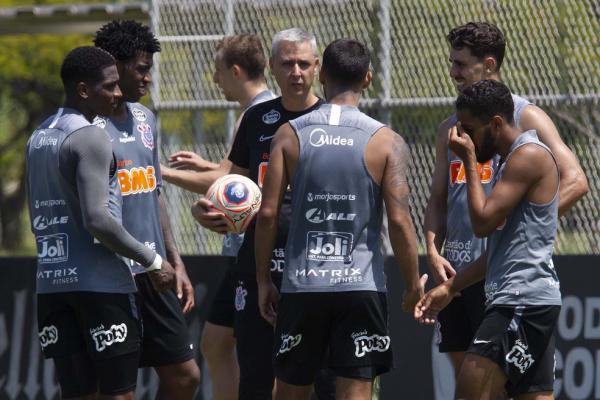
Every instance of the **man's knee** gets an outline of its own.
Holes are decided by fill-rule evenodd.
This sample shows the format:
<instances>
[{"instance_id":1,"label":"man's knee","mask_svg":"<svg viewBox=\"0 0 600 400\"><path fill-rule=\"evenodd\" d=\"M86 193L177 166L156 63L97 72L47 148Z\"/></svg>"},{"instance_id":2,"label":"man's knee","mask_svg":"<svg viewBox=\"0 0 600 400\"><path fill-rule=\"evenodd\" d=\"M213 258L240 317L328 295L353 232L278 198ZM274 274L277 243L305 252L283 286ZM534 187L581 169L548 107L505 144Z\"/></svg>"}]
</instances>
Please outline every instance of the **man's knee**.
<instances>
[{"instance_id":1,"label":"man's knee","mask_svg":"<svg viewBox=\"0 0 600 400\"><path fill-rule=\"evenodd\" d=\"M201 378L200 371L194 359L192 359L185 362L156 368L156 371L159 377L160 385L175 392L183 390L187 392L194 391L200 383Z\"/></svg>"},{"instance_id":2,"label":"man's knee","mask_svg":"<svg viewBox=\"0 0 600 400\"><path fill-rule=\"evenodd\" d=\"M370 400L372 396L372 381L368 380L337 377L336 382L336 399L341 400Z\"/></svg>"},{"instance_id":3,"label":"man's knee","mask_svg":"<svg viewBox=\"0 0 600 400\"><path fill-rule=\"evenodd\" d=\"M200 345L201 351L204 357L208 359L222 359L226 357L234 355L235 339L233 336L233 330L232 328L206 323L206 324L202 333Z\"/></svg>"}]
</instances>

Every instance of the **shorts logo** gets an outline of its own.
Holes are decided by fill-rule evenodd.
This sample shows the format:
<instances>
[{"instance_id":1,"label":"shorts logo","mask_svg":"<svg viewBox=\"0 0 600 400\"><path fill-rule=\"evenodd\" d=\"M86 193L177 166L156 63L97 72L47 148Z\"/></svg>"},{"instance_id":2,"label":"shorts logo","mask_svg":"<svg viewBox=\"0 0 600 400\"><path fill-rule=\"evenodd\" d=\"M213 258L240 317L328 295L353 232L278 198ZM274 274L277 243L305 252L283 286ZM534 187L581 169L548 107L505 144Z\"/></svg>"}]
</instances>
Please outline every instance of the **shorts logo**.
<instances>
[{"instance_id":1,"label":"shorts logo","mask_svg":"<svg viewBox=\"0 0 600 400\"><path fill-rule=\"evenodd\" d=\"M526 370L530 368L535 361L529 353L527 352L528 346L523 343L520 339L517 339L513 347L510 351L505 358L508 363L516 366L520 371L522 375Z\"/></svg>"},{"instance_id":2,"label":"shorts logo","mask_svg":"<svg viewBox=\"0 0 600 400\"><path fill-rule=\"evenodd\" d=\"M454 160L450 162L450 167L449 171L450 175L450 180L452 185L458 184L462 184L466 183L466 175L464 166L462 160ZM492 160L490 160L484 163L477 163L477 167L480 177L481 183L485 184L491 182L493 175L494 169L493 171Z\"/></svg>"},{"instance_id":3,"label":"shorts logo","mask_svg":"<svg viewBox=\"0 0 600 400\"><path fill-rule=\"evenodd\" d=\"M51 326L46 326L38 333L40 342L42 348L46 348L48 345L58 343L58 329L53 325L49 325Z\"/></svg>"},{"instance_id":4,"label":"shorts logo","mask_svg":"<svg viewBox=\"0 0 600 400\"><path fill-rule=\"evenodd\" d=\"M317 128L310 132L309 139L310 144L314 147L321 147L325 145L334 146L353 146L353 138L345 138L340 136L336 136L330 135L324 130L320 128Z\"/></svg>"},{"instance_id":5,"label":"shorts logo","mask_svg":"<svg viewBox=\"0 0 600 400\"><path fill-rule=\"evenodd\" d=\"M111 325L110 329L104 331L104 327L102 325L98 328L90 330L90 332L95 343L97 352L101 352L106 349L106 347L113 345L115 343L121 343L125 341L127 336L127 327L125 323L122 323L118 325Z\"/></svg>"},{"instance_id":6,"label":"shorts logo","mask_svg":"<svg viewBox=\"0 0 600 400\"><path fill-rule=\"evenodd\" d=\"M38 246L38 253L37 255L39 264L49 264L63 262L68 260L68 235L63 233L56 234L36 237L36 241Z\"/></svg>"},{"instance_id":7,"label":"shorts logo","mask_svg":"<svg viewBox=\"0 0 600 400\"><path fill-rule=\"evenodd\" d=\"M141 123L137 125L137 130L141 133L141 137L143 145L147 148L151 150L155 149L154 148L154 139L151 127L146 123Z\"/></svg>"},{"instance_id":8,"label":"shorts logo","mask_svg":"<svg viewBox=\"0 0 600 400\"><path fill-rule=\"evenodd\" d=\"M283 334L281 337L281 345L277 355L279 355L288 352L294 348L295 347L299 345L302 339L302 334L295 335Z\"/></svg>"},{"instance_id":9,"label":"shorts logo","mask_svg":"<svg viewBox=\"0 0 600 400\"><path fill-rule=\"evenodd\" d=\"M321 223L325 221L353 221L357 214L347 213L335 213L337 212L327 213L319 208L313 208L308 210L305 214L307 220L312 223Z\"/></svg>"},{"instance_id":10,"label":"shorts logo","mask_svg":"<svg viewBox=\"0 0 600 400\"><path fill-rule=\"evenodd\" d=\"M236 287L235 299L234 302L235 308L237 311L241 311L245 309L246 302L247 290L241 285Z\"/></svg>"},{"instance_id":11,"label":"shorts logo","mask_svg":"<svg viewBox=\"0 0 600 400\"><path fill-rule=\"evenodd\" d=\"M144 111L137 108L133 108L131 111L133 116L136 120L141 122L145 122L147 118L146 114Z\"/></svg>"},{"instance_id":12,"label":"shorts logo","mask_svg":"<svg viewBox=\"0 0 600 400\"><path fill-rule=\"evenodd\" d=\"M361 331L363 332L354 333L351 335L354 341L355 347L355 356L359 358L363 357L368 353L375 351L380 352L384 352L388 350L390 346L391 340L389 336L384 336L374 335L368 336L366 331Z\"/></svg>"},{"instance_id":13,"label":"shorts logo","mask_svg":"<svg viewBox=\"0 0 600 400\"><path fill-rule=\"evenodd\" d=\"M153 166L148 166L145 168L143 167L127 169L118 169L118 177L122 195L125 196L133 194L152 192L156 187L156 183L155 170Z\"/></svg>"},{"instance_id":14,"label":"shorts logo","mask_svg":"<svg viewBox=\"0 0 600 400\"><path fill-rule=\"evenodd\" d=\"M331 232L309 231L307 235L307 251L306 256L308 260L323 261L337 261L350 262L352 259L351 253L353 244L353 235L349 233L335 232Z\"/></svg>"},{"instance_id":15,"label":"shorts logo","mask_svg":"<svg viewBox=\"0 0 600 400\"><path fill-rule=\"evenodd\" d=\"M279 112L273 109L268 112L262 116L262 121L266 124L271 125L275 123L279 120L281 116Z\"/></svg>"},{"instance_id":16,"label":"shorts logo","mask_svg":"<svg viewBox=\"0 0 600 400\"><path fill-rule=\"evenodd\" d=\"M107 124L107 123L106 119L97 116L97 117L94 118L93 123L95 125L104 130Z\"/></svg>"}]
</instances>

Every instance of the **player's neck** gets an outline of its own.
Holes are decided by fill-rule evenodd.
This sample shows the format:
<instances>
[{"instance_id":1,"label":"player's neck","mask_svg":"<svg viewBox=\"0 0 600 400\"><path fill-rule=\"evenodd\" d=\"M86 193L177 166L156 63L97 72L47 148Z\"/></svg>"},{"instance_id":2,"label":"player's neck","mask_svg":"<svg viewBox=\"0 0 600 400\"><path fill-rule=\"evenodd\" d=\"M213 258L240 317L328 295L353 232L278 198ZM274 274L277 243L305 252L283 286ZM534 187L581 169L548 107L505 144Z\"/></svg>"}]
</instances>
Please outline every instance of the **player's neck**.
<instances>
[{"instance_id":1,"label":"player's neck","mask_svg":"<svg viewBox=\"0 0 600 400\"><path fill-rule=\"evenodd\" d=\"M515 141L522 133L518 128L509 126L502 132L498 139L498 152L504 159L508 155L511 147Z\"/></svg>"},{"instance_id":2,"label":"player's neck","mask_svg":"<svg viewBox=\"0 0 600 400\"><path fill-rule=\"evenodd\" d=\"M281 100L283 106L287 111L296 112L300 112L305 110L313 106L318 101L318 97L310 90L307 95L302 97L282 96Z\"/></svg>"},{"instance_id":3,"label":"player's neck","mask_svg":"<svg viewBox=\"0 0 600 400\"><path fill-rule=\"evenodd\" d=\"M241 107L246 108L255 97L262 92L268 90L266 83L263 79L258 81L247 81L243 86L243 94L239 101Z\"/></svg>"},{"instance_id":4,"label":"player's neck","mask_svg":"<svg viewBox=\"0 0 600 400\"><path fill-rule=\"evenodd\" d=\"M361 94L351 90L339 91L334 91L330 94L328 89L327 98L327 102L331 104L344 105L358 107L359 102Z\"/></svg>"},{"instance_id":5,"label":"player's neck","mask_svg":"<svg viewBox=\"0 0 600 400\"><path fill-rule=\"evenodd\" d=\"M79 112L85 117L87 121L92 122L96 116L94 112L86 108L85 105L79 102L68 97L67 97L64 103L63 104L63 108L68 108L73 109Z\"/></svg>"},{"instance_id":6,"label":"player's neck","mask_svg":"<svg viewBox=\"0 0 600 400\"><path fill-rule=\"evenodd\" d=\"M113 113L112 118L118 120L126 120L127 118L127 111L128 113L127 106L127 102L125 101L119 101L119 102Z\"/></svg>"}]
</instances>

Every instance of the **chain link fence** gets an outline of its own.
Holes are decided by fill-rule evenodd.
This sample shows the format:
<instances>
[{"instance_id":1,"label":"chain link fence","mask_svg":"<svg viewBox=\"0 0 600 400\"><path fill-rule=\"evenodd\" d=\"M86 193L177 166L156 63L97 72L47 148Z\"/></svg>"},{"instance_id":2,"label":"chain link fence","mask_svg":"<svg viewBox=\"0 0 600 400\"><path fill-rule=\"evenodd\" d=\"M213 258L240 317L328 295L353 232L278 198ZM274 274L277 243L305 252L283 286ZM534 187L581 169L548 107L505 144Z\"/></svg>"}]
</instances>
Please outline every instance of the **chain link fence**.
<instances>
[{"instance_id":1,"label":"chain link fence","mask_svg":"<svg viewBox=\"0 0 600 400\"><path fill-rule=\"evenodd\" d=\"M195 150L208 159L218 162L224 154L236 104L225 101L212 80L214 51L218 40L225 35L250 32L260 34L266 50L270 48L270 39L277 31L295 26L301 27L316 34L320 51L329 42L340 37L353 37L367 43L373 54L374 83L365 93L362 108L371 115L386 122L405 137L411 148L412 164L410 170L412 186L411 209L419 236L420 250L424 249L422 226L434 161L434 142L437 125L451 113L456 93L448 74L448 48L444 37L452 27L469 21L486 20L498 25L507 37L507 53L502 69L502 79L515 92L535 102L551 116L568 146L575 152L589 180L590 192L561 221L555 252L565 254L591 254L600 251L600 191L600 161L596 154L600 149L600 109L600 2L595 0L467 0L456 2L441 0L152 0L152 24L164 48L156 60L153 100L162 122L162 150L164 157L182 148ZM166 184L166 191L180 247L187 254L217 254L220 250L220 238L199 228L192 220L188 208L196 196ZM198 141L193 144L180 139L186 135L195 137ZM268 75L269 87L277 89L274 80Z\"/></svg>"}]
</instances>

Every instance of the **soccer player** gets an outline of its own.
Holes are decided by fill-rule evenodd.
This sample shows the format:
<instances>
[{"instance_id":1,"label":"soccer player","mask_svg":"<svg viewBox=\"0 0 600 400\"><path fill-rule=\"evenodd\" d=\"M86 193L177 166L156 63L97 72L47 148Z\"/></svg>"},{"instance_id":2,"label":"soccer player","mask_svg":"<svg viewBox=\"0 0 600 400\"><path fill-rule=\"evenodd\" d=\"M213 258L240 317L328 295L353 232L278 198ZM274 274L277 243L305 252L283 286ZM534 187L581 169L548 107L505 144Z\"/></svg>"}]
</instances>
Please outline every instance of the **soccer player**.
<instances>
[{"instance_id":1,"label":"soccer player","mask_svg":"<svg viewBox=\"0 0 600 400\"><path fill-rule=\"evenodd\" d=\"M322 101L314 94L311 88L319 64L315 36L296 27L276 33L273 39L271 57L268 64L281 90L281 97L258 104L246 111L241 121L228 159L230 163L222 164L218 170L203 172L195 172L192 191L204 193L215 180L226 174L235 173L247 176L262 187L270 156L270 143L278 127L319 107ZM236 279L234 329L240 374L239 399L270 400L274 379L271 355L273 345L273 328L259 315L254 256L254 224L246 231L242 246L239 250L235 270ZM214 231L224 233L227 229L226 219L222 213L211 209L211 203L205 199L200 199L192 205L192 213L201 225ZM288 212L284 212L280 222L279 236L271 258L271 272L276 283L280 282L284 259L284 248L290 221ZM289 193L283 209L289 210ZM320 384L315 390L320 391Z\"/></svg>"},{"instance_id":2,"label":"soccer player","mask_svg":"<svg viewBox=\"0 0 600 400\"><path fill-rule=\"evenodd\" d=\"M94 40L96 46L109 52L116 58L119 75L119 84L123 95L117 102L116 109L112 115L99 117L93 122L108 132L116 159L118 177L123 198L123 225L134 237L159 253L173 265L176 275L176 288L162 293L155 292L143 268L137 263L130 264L137 287L144 331L140 366L153 366L159 378L158 398L192 399L200 380L200 372L195 360L184 316L194 306L194 292L174 240L161 187L160 165L156 137L156 120L153 113L137 101L147 93L154 53L160 51L160 45L148 27L134 21L111 21L98 31Z\"/></svg>"},{"instance_id":3,"label":"soccer player","mask_svg":"<svg viewBox=\"0 0 600 400\"><path fill-rule=\"evenodd\" d=\"M439 312L456 294L485 277L485 293L487 304L484 317L470 344L458 376L456 399L494 400L505 388L508 395L517 399L552 399L554 375L554 329L559 315L561 303L560 285L552 261L552 251L557 228L559 195L559 168L551 150L539 140L534 129L523 132L515 125L513 99L508 88L495 80L483 80L463 90L456 102L458 124L450 130L449 147L464 163L469 211L473 230L478 237L488 237L488 250L474 263L427 293L415 308L415 318L425 323L434 323ZM497 153L505 160L498 173L497 182L487 198L476 164L490 160Z\"/></svg>"},{"instance_id":4,"label":"soccer player","mask_svg":"<svg viewBox=\"0 0 600 400\"><path fill-rule=\"evenodd\" d=\"M215 58L215 71L213 81L221 88L226 99L230 101L237 101L243 110L236 124L236 130L246 110L257 104L277 97L268 89L264 73L266 60L261 42L258 36L249 33L225 37L218 43ZM235 352L235 338L233 332L235 280L232 266L231 265L218 290L202 332L201 351L207 362L213 387L214 400L236 400L238 395L239 369ZM213 164L203 159L195 153L187 151L178 151L170 156L170 168L163 168L163 177L166 181L189 189L188 181L194 182L194 174L180 169L200 171L219 169L219 164ZM233 264L243 240L243 234L226 233L224 240L222 255L230 256ZM231 161L226 158L220 162L225 168L230 168Z\"/></svg>"},{"instance_id":5,"label":"soccer player","mask_svg":"<svg viewBox=\"0 0 600 400\"><path fill-rule=\"evenodd\" d=\"M93 47L81 47L73 50L66 57L60 70L66 98L64 106L40 125L30 138L26 147L28 196L32 231L36 237L38 253L37 290L39 338L45 357L54 360L62 398L69 398L100 395L112 399L132 399L136 384L142 329L135 297L136 286L128 266L115 252L138 262L148 274L154 287L161 292L173 286L175 277L172 266L156 252L133 238L121 225L121 199L111 144L106 132L90 123L97 114L110 115L121 96L118 73L114 58L106 51Z\"/></svg>"},{"instance_id":6,"label":"soccer player","mask_svg":"<svg viewBox=\"0 0 600 400\"><path fill-rule=\"evenodd\" d=\"M420 281L418 274L416 235L408 207L409 189L407 178L408 149L403 139L393 131L356 109L362 90L367 88L371 80L369 52L363 44L353 39L339 39L328 45L324 52L320 79L329 103L280 127L272 142L270 163L263 189L263 199L256 226L256 261L260 311L263 317L275 326L274 358L277 381L277 399L307 399L316 374L325 360L337 376L336 399L371 399L371 381L391 368L392 358L387 322L386 288L383 259L379 241L385 200L392 246L407 286L403 307L408 312L422 293L425 277ZM277 242L279 211L289 183L293 187L292 222L287 240L281 298L270 273L271 253Z\"/></svg>"},{"instance_id":7,"label":"soccer player","mask_svg":"<svg viewBox=\"0 0 600 400\"><path fill-rule=\"evenodd\" d=\"M425 214L425 229L428 265L436 283L441 283L476 260L485 250L485 239L474 236L468 211L465 179L466 173L462 160L447 147L449 131L457 122L455 114L439 125L436 143L436 159L431 188L431 194ZM505 42L503 34L495 25L485 22L471 22L452 29L447 37L450 47L449 59L451 64L450 74L459 93L471 84L483 79L499 80L500 70L505 52ZM534 129L543 143L550 147L559 165L561 183L559 201L559 213L563 215L587 190L587 181L574 155L562 141L554 124L545 112L525 99L513 94L514 110L513 119L517 128L523 131ZM439 350L450 355L457 375L464 355L483 316L484 308L483 281L467 288L439 315L437 327ZM489 194L499 167L500 156L496 155L477 166L484 189Z\"/></svg>"}]
</instances>

